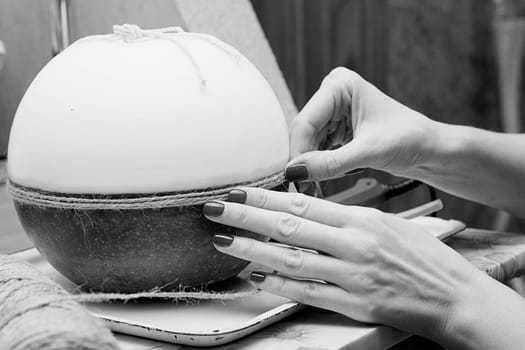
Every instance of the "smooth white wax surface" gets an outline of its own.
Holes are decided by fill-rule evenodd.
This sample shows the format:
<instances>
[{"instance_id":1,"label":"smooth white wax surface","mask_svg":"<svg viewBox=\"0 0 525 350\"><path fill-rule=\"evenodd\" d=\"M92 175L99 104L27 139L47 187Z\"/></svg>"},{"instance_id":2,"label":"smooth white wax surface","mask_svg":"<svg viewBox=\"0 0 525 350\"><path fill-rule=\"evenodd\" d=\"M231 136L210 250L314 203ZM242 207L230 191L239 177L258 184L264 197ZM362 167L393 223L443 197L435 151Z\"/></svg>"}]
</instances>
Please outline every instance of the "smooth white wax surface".
<instances>
[{"instance_id":1,"label":"smooth white wax surface","mask_svg":"<svg viewBox=\"0 0 525 350\"><path fill-rule=\"evenodd\" d=\"M283 169L289 157L288 134L286 123L278 101L269 85L253 65L237 52L238 60L227 51L237 51L212 37L205 41L187 33L171 34L188 52L169 40L158 38L146 38L126 42L116 35L94 36L79 40L49 62L31 84L19 106L12 127L9 144L8 169L11 180L17 184L49 191L71 193L146 193L200 189L249 181L273 174ZM191 56L206 81L205 87L200 83L198 74L187 54Z\"/></svg>"}]
</instances>

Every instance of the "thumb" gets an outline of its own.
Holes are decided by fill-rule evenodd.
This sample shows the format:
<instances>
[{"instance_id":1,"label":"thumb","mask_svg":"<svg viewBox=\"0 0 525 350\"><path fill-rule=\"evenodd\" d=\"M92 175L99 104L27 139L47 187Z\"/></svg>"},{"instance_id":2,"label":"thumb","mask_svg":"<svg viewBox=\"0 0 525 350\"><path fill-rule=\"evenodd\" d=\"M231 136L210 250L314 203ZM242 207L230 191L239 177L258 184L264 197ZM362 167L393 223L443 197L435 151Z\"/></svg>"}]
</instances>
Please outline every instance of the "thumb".
<instances>
[{"instance_id":1,"label":"thumb","mask_svg":"<svg viewBox=\"0 0 525 350\"><path fill-rule=\"evenodd\" d=\"M372 163L373 156L370 151L370 147L366 147L365 144L356 139L343 146L334 150L306 152L292 159L287 165L285 172L286 179L289 181L316 181L332 179L344 176L348 172L360 168L368 167Z\"/></svg>"}]
</instances>

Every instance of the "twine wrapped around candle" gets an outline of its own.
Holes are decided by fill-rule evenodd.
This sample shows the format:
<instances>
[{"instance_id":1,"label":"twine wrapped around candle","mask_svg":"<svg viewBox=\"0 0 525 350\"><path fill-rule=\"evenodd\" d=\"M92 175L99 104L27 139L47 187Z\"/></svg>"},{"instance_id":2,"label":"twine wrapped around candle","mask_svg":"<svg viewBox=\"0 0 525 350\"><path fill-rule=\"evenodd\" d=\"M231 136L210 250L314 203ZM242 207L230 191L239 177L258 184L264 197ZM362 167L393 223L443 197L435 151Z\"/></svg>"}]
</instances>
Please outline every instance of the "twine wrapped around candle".
<instances>
[{"instance_id":1,"label":"twine wrapped around candle","mask_svg":"<svg viewBox=\"0 0 525 350\"><path fill-rule=\"evenodd\" d=\"M226 199L229 192L235 188L241 186L248 186L269 189L279 186L285 182L283 171L275 174L248 182L201 190L156 194L125 196L125 198L110 198L111 196L94 195L89 198L81 195L59 195L50 193L21 186L11 182L8 183L8 191L14 200L21 203L36 205L40 207L67 209L98 210L155 209L184 206L199 205L212 200L222 200Z\"/></svg>"}]
</instances>

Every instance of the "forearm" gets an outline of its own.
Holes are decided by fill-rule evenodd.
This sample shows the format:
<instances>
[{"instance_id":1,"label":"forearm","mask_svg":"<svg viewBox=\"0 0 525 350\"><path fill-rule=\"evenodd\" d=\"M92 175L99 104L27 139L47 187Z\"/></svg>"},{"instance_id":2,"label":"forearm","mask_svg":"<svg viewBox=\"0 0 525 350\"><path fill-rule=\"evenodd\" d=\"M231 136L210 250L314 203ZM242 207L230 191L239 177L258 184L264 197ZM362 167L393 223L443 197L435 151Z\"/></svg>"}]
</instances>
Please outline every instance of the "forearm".
<instances>
[{"instance_id":1,"label":"forearm","mask_svg":"<svg viewBox=\"0 0 525 350\"><path fill-rule=\"evenodd\" d=\"M463 291L462 301L451 310L442 333L435 340L448 348L459 349L472 349L481 350L504 349L525 349L525 301L515 292L509 288L491 279L487 276L483 276L474 284L470 285L470 289Z\"/></svg>"},{"instance_id":2,"label":"forearm","mask_svg":"<svg viewBox=\"0 0 525 350\"><path fill-rule=\"evenodd\" d=\"M411 175L442 190L458 196L494 207L506 210L518 216L525 217L525 134L504 134L468 127L437 123L428 143L420 164Z\"/></svg>"}]
</instances>

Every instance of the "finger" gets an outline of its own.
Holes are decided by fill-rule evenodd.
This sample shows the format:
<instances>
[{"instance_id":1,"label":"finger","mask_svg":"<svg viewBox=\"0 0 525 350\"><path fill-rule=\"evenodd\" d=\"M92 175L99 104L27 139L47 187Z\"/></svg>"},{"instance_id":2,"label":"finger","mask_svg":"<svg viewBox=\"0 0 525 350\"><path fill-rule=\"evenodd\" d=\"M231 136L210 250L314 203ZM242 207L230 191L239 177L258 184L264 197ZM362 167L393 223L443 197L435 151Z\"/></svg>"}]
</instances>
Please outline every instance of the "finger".
<instances>
[{"instance_id":1,"label":"finger","mask_svg":"<svg viewBox=\"0 0 525 350\"><path fill-rule=\"evenodd\" d=\"M336 227L344 227L350 220L350 212L346 206L298 193L281 192L252 187L240 187L231 191L228 196L228 201L238 203L245 204L250 206L273 211L287 213L319 223Z\"/></svg>"},{"instance_id":2,"label":"finger","mask_svg":"<svg viewBox=\"0 0 525 350\"><path fill-rule=\"evenodd\" d=\"M350 109L352 96L353 87L360 78L356 73L344 68L336 68L329 73L323 80L320 87L293 121L290 134L291 144L291 156L294 157L300 154L316 149L315 140L321 129L333 118Z\"/></svg>"},{"instance_id":3,"label":"finger","mask_svg":"<svg viewBox=\"0 0 525 350\"><path fill-rule=\"evenodd\" d=\"M338 283L340 278L344 275L346 264L342 261L332 257L302 251L298 249L294 249L275 246L252 239L238 236L215 235L213 239L214 246L221 252L242 259L264 265L287 275L312 279L325 280L334 283Z\"/></svg>"},{"instance_id":4,"label":"finger","mask_svg":"<svg viewBox=\"0 0 525 350\"><path fill-rule=\"evenodd\" d=\"M262 209L236 203L232 203L213 202L205 204L205 207L211 205L223 205L224 209L221 215L217 216L211 216L207 215L208 219L223 224L236 227L270 237L281 242L291 245L319 250L335 256L341 257L340 247L343 245L344 236L342 230L337 228L301 218L292 214Z\"/></svg>"},{"instance_id":5,"label":"finger","mask_svg":"<svg viewBox=\"0 0 525 350\"><path fill-rule=\"evenodd\" d=\"M344 314L350 316L347 310L351 310L355 300L345 290L337 286L313 281L302 281L274 274L268 274L260 272L253 272L250 276L250 281L257 287L267 292L285 297L300 303Z\"/></svg>"},{"instance_id":6,"label":"finger","mask_svg":"<svg viewBox=\"0 0 525 350\"><path fill-rule=\"evenodd\" d=\"M317 151L313 151L302 154L292 159L288 164L285 171L286 176L288 181L306 181L304 180L315 181L326 180L344 176L348 172L357 169L370 167L373 163L375 155L374 150L374 145L370 145L357 138L347 144L335 150Z\"/></svg>"}]
</instances>

